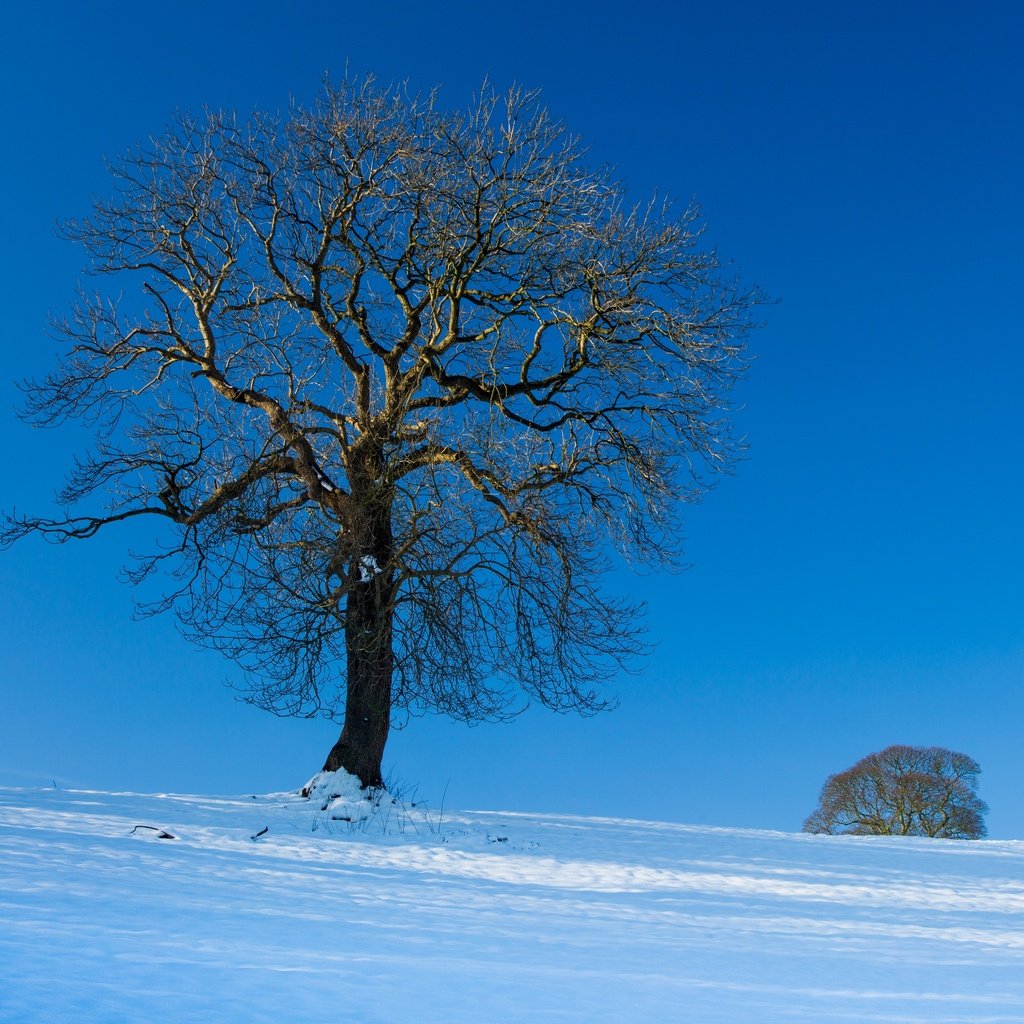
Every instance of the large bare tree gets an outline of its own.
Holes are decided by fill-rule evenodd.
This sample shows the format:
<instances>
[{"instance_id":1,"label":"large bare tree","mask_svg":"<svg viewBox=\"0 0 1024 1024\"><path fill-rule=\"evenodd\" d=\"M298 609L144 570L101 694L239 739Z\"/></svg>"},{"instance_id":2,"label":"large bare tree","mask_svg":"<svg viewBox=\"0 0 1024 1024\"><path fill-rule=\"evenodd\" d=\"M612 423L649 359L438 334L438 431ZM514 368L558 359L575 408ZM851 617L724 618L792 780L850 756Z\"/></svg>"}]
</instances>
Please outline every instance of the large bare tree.
<instances>
[{"instance_id":1,"label":"large bare tree","mask_svg":"<svg viewBox=\"0 0 1024 1024\"><path fill-rule=\"evenodd\" d=\"M59 496L64 513L56 518L8 515L3 540L34 534L65 542L137 516L163 521L151 552L131 564L134 582L166 568L174 580L148 610L175 609L188 636L224 652L245 669L245 698L278 714L325 715L344 722L324 769L346 768L368 786L380 785L383 749L394 715L432 710L467 719L511 714L530 701L586 713L604 706L601 685L643 647L639 606L606 596L599 587L614 550L643 563L665 564L678 556L679 504L694 499L737 454L725 418L725 393L743 367L742 344L758 294L735 286L701 242L698 213L661 204L632 207L608 171L588 171L579 142L548 116L533 92L482 93L464 112L446 112L436 99L349 78L283 115L180 117L164 135L112 164L115 192L65 233L84 247L100 286L56 326L65 350L54 374L27 385L26 415L40 425L82 418L96 429L96 450L78 463ZM101 509L75 511L98 497Z\"/></svg>"}]
</instances>

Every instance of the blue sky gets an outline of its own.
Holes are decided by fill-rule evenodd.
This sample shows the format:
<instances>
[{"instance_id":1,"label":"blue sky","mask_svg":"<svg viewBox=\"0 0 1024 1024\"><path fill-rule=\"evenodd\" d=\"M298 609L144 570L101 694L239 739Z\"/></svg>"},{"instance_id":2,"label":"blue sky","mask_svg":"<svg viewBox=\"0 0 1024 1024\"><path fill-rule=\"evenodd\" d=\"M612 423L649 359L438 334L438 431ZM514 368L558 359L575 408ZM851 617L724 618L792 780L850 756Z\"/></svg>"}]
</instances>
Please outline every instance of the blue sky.
<instances>
[{"instance_id":1,"label":"blue sky","mask_svg":"<svg viewBox=\"0 0 1024 1024\"><path fill-rule=\"evenodd\" d=\"M0 387L2 506L44 511L70 457L87 439L75 430L34 432L14 419L15 379L47 371L54 355L45 317L66 308L77 284L82 255L54 235L54 220L82 213L108 187L103 159L160 130L176 108L276 108L314 95L324 72L350 69L426 88L439 83L451 105L461 105L483 81L541 87L548 106L591 144L594 162L612 162L638 199L658 190L703 204L711 239L740 272L777 298L751 342L756 361L739 394L750 458L685 517L689 571L613 581L646 599L656 651L640 676L621 681L619 710L588 721L533 713L510 725L472 727L421 718L392 738L385 767L433 801L467 806L658 817L698 823L798 829L826 775L889 743L939 744L968 752L980 762L992 836L1024 838L1020 744L1022 689L1024 359L1020 343L1024 75L1018 58L1024 15L1016 4L661 4L640 0L627 6L586 3L493 5L322 5L295 16L276 4L192 3L135 11L127 4L55 4L8 18L1 73L6 108L3 371ZM320 764L336 733L331 723L281 720L239 704L222 684L232 666L179 640L170 621L131 621L131 591L116 580L128 547L145 536L125 530L61 549L30 541L0 556L0 783L253 793L300 785Z\"/></svg>"}]
</instances>

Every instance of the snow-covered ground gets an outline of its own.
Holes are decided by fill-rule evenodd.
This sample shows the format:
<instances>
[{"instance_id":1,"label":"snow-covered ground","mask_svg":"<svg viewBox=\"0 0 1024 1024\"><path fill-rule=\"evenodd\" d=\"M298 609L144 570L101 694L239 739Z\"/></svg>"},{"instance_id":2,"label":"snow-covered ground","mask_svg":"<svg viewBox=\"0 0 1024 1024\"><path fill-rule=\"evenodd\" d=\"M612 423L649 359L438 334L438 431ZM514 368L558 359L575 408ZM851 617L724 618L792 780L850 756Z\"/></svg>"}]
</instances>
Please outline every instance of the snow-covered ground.
<instances>
[{"instance_id":1,"label":"snow-covered ground","mask_svg":"<svg viewBox=\"0 0 1024 1024\"><path fill-rule=\"evenodd\" d=\"M479 1022L771 1022L1024 1022L1024 843L824 837L556 815L424 810L383 801L375 807L330 777L310 801L293 794L217 797L0 789L0 1021L13 1024L151 1021L298 1024L413 1024Z\"/></svg>"}]
</instances>

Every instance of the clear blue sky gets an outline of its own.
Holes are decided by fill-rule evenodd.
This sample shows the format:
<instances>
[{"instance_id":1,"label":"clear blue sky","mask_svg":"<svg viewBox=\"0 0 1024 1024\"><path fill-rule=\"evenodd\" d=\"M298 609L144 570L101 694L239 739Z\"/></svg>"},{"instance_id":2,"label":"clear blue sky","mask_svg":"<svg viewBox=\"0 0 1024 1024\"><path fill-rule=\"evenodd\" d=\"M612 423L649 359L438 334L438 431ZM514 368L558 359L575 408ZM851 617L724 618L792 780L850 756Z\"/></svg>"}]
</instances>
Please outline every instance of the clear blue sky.
<instances>
[{"instance_id":1,"label":"clear blue sky","mask_svg":"<svg viewBox=\"0 0 1024 1024\"><path fill-rule=\"evenodd\" d=\"M715 824L798 830L826 775L891 742L946 745L979 760L992 836L1024 838L1022 695L1024 361L1021 325L1024 152L1023 7L1008 3L574 3L319 4L296 10L268 3L72 4L63 1L7 15L0 73L5 101L4 212L0 505L42 512L83 434L32 431L14 419L15 379L47 371L55 351L44 324L72 298L83 257L53 235L54 220L81 213L108 187L102 159L161 129L174 109L279 107L314 94L325 70L367 72L426 88L439 82L449 103L460 106L483 81L542 87L548 106L591 144L595 162L613 162L639 199L656 189L703 203L711 238L747 279L778 298L752 342L757 359L740 395L751 458L686 517L689 571L617 581L645 596L657 650L642 674L619 685L620 710L589 721L533 713L510 725L471 728L423 718L392 738L385 766L433 801L475 807L628 815ZM179 640L170 621L131 621L131 591L116 580L128 546L144 535L114 530L94 541L56 548L31 540L0 556L0 783L197 792L255 792L296 787L318 768L337 731L330 723L277 719L238 703L222 684L232 666Z\"/></svg>"}]
</instances>

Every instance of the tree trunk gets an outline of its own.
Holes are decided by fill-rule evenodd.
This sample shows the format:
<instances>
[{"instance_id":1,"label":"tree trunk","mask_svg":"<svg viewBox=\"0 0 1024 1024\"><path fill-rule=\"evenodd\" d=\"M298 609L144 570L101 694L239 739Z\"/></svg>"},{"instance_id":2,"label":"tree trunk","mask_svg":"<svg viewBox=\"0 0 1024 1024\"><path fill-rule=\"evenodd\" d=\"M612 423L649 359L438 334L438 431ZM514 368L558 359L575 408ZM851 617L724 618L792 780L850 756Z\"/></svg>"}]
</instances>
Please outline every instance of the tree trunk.
<instances>
[{"instance_id":1,"label":"tree trunk","mask_svg":"<svg viewBox=\"0 0 1024 1024\"><path fill-rule=\"evenodd\" d=\"M392 544L389 506L375 510L367 516L364 552L349 569L350 582L346 608L347 691L344 724L339 738L331 750L323 767L324 771L345 770L359 779L363 788L383 786L382 761L390 726L394 660L393 651L393 590L392 571L389 564Z\"/></svg>"}]
</instances>

